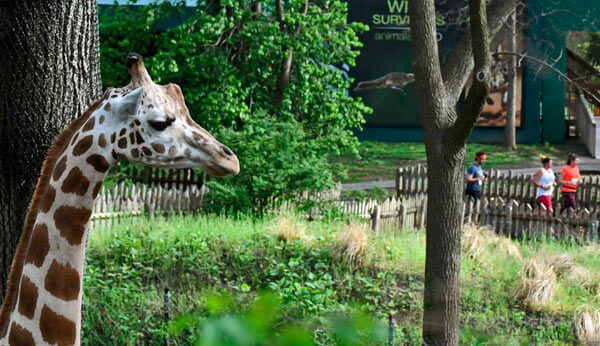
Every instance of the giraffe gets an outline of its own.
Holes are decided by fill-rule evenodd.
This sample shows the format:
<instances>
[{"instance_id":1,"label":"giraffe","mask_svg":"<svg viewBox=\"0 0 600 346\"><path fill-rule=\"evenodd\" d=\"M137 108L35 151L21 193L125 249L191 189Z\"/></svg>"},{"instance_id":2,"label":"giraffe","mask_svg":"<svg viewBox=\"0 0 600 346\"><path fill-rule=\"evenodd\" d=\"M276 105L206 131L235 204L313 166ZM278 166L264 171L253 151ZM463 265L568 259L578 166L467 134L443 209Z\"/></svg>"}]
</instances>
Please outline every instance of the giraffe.
<instances>
[{"instance_id":1,"label":"giraffe","mask_svg":"<svg viewBox=\"0 0 600 346\"><path fill-rule=\"evenodd\" d=\"M239 173L239 162L235 154L191 119L181 89L176 84L158 85L152 81L139 55L130 53L127 57L127 66L132 79L126 87L110 89L81 116L72 122L57 138L48 153L26 218L25 225L11 269L6 297L0 313L0 345L80 345L82 289L88 224L95 199L110 168L123 159L152 166L168 168L198 167L215 176Z\"/></svg>"}]
</instances>

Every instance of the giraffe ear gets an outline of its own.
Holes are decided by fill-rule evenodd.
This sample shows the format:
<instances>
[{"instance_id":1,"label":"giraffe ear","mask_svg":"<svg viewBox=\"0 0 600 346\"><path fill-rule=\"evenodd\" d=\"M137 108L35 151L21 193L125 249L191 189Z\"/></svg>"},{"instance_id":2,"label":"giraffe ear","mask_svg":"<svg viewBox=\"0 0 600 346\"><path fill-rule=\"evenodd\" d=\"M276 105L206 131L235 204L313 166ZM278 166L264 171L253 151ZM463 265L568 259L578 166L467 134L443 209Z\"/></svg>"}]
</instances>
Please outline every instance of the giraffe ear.
<instances>
[{"instance_id":1,"label":"giraffe ear","mask_svg":"<svg viewBox=\"0 0 600 346\"><path fill-rule=\"evenodd\" d=\"M139 107L143 93L143 87L139 87L121 98L116 100L113 104L113 112L116 116L121 117L126 117L130 115L135 115Z\"/></svg>"}]
</instances>

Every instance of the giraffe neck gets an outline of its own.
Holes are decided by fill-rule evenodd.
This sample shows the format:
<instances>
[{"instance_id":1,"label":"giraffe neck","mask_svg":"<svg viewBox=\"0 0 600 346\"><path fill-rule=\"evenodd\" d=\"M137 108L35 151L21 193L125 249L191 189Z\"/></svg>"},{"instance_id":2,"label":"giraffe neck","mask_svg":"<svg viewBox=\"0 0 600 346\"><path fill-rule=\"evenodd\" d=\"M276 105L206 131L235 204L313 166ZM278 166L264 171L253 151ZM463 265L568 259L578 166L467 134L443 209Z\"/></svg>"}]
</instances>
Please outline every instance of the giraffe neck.
<instances>
[{"instance_id":1,"label":"giraffe neck","mask_svg":"<svg viewBox=\"0 0 600 346\"><path fill-rule=\"evenodd\" d=\"M35 198L30 211L34 220L29 240L24 232L21 242L28 242L24 248L21 274L15 276L9 284L17 285L16 299L0 344L48 344L71 345L80 343L81 317L81 308L83 288L83 274L89 221L94 203L106 174L116 160L111 154L111 144L106 139L105 126L99 124L101 111L91 114L84 124L74 131L64 146L64 150L51 159L56 161L45 180L43 174L36 190L41 189L44 193L40 196L38 209L34 210ZM15 259L14 267L19 260Z\"/></svg>"}]
</instances>

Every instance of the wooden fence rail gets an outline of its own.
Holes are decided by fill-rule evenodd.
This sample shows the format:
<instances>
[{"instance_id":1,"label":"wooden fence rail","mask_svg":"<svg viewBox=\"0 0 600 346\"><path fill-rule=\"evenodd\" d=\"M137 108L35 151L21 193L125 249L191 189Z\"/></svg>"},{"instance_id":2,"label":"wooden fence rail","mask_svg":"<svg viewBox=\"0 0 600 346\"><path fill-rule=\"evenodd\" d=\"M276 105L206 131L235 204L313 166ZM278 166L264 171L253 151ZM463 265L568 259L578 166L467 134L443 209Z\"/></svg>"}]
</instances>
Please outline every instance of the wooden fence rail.
<instances>
[{"instance_id":1,"label":"wooden fence rail","mask_svg":"<svg viewBox=\"0 0 600 346\"><path fill-rule=\"evenodd\" d=\"M496 169L485 171L489 179L483 184L482 197L490 199L493 198L501 198L504 200L514 200L521 204L528 203L532 205L536 205L536 191L537 187L532 184L533 175L515 174L511 171L505 173L501 172ZM396 173L396 194L399 198L419 195L427 193L427 171L425 166L417 165L398 169ZM590 209L598 208L599 204L598 197L600 193L600 176L596 175L585 175L578 186L576 198L578 206ZM556 202L560 200L560 186L554 189L552 199ZM559 173L555 173L557 182Z\"/></svg>"}]
</instances>

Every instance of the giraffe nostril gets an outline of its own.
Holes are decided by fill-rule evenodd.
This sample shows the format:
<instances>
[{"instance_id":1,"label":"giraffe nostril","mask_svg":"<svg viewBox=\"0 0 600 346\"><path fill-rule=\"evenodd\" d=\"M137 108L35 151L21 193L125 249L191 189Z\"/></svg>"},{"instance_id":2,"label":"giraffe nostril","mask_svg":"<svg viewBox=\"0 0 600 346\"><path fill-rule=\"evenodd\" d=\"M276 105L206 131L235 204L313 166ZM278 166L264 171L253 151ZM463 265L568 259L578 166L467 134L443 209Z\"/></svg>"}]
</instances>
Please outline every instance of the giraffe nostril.
<instances>
[{"instance_id":1,"label":"giraffe nostril","mask_svg":"<svg viewBox=\"0 0 600 346\"><path fill-rule=\"evenodd\" d=\"M232 156L233 154L233 153L230 149L225 146L222 146L221 148L224 153L228 156Z\"/></svg>"}]
</instances>

